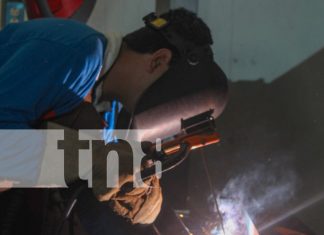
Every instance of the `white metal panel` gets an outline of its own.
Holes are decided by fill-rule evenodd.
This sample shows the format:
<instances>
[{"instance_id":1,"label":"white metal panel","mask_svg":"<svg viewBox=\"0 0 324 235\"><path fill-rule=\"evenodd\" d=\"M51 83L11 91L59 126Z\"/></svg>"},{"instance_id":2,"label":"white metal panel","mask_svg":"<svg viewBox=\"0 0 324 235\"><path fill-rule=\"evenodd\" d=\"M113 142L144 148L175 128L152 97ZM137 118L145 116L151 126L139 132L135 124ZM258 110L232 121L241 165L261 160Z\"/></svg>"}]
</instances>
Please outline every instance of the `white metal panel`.
<instances>
[{"instance_id":1,"label":"white metal panel","mask_svg":"<svg viewBox=\"0 0 324 235\"><path fill-rule=\"evenodd\" d=\"M97 0L97 2L93 12L88 22L89 25L95 28L100 31L107 32L119 32L125 34L137 29L143 25L142 17L151 12L155 11L155 1L151 0Z\"/></svg>"},{"instance_id":2,"label":"white metal panel","mask_svg":"<svg viewBox=\"0 0 324 235\"><path fill-rule=\"evenodd\" d=\"M233 80L253 80L262 78L269 82L278 77L303 61L319 50L324 46L324 0L313 0L311 1L303 0L199 0L199 14L207 23L210 27L212 31L214 39L214 50L216 59L227 74Z\"/></svg>"},{"instance_id":3,"label":"white metal panel","mask_svg":"<svg viewBox=\"0 0 324 235\"><path fill-rule=\"evenodd\" d=\"M171 0L171 6L169 6L173 9L176 8L183 7L193 12L197 13L198 7L198 0Z\"/></svg>"}]
</instances>

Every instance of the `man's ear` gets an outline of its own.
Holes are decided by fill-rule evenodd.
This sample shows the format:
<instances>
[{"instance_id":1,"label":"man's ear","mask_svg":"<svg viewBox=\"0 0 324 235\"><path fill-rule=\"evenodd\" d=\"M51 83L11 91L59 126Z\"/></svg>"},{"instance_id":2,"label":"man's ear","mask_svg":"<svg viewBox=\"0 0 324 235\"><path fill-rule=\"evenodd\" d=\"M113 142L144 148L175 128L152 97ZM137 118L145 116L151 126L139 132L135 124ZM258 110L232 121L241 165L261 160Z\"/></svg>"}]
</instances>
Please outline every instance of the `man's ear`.
<instances>
[{"instance_id":1,"label":"man's ear","mask_svg":"<svg viewBox=\"0 0 324 235\"><path fill-rule=\"evenodd\" d=\"M151 58L149 68L149 73L155 73L160 74L158 73L163 73L168 69L172 56L172 54L171 50L164 48L163 48L154 52L151 56Z\"/></svg>"}]
</instances>

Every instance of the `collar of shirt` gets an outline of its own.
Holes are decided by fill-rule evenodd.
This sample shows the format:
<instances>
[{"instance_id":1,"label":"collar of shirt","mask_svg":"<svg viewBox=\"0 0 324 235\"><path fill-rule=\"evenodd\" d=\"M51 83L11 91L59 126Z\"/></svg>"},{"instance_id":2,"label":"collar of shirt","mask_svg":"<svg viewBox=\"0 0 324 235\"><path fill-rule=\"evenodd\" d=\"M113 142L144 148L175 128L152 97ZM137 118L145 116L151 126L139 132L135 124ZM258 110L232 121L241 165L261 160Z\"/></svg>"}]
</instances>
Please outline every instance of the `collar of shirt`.
<instances>
[{"instance_id":1,"label":"collar of shirt","mask_svg":"<svg viewBox=\"0 0 324 235\"><path fill-rule=\"evenodd\" d=\"M116 138L114 134L114 130L116 126L117 121L117 117L123 106L116 100L108 101L104 101L100 100L103 93L103 79L110 79L108 78L102 78L110 69L117 58L122 44L122 36L117 33L106 33L107 43L107 47L105 52L104 59L101 71L99 77L99 82L95 87L93 91L93 104L96 109L98 113L103 113L103 118L106 124L105 128L103 130L103 138L106 143L116 141Z\"/></svg>"},{"instance_id":2,"label":"collar of shirt","mask_svg":"<svg viewBox=\"0 0 324 235\"><path fill-rule=\"evenodd\" d=\"M117 58L122 44L122 35L119 33L106 33L105 35L108 41L106 49L104 56L104 60L103 64L99 77L101 77L108 72L109 68L110 69Z\"/></svg>"},{"instance_id":3,"label":"collar of shirt","mask_svg":"<svg viewBox=\"0 0 324 235\"><path fill-rule=\"evenodd\" d=\"M108 41L106 49L104 55L104 60L101 71L99 77L99 83L96 87L94 91L93 98L93 104L97 111L101 113L106 112L111 110L111 102L109 101L100 101L101 95L102 97L103 80L100 81L100 78L106 74L112 66L116 59L117 59L122 43L122 35L119 33L106 33L105 35Z\"/></svg>"}]
</instances>

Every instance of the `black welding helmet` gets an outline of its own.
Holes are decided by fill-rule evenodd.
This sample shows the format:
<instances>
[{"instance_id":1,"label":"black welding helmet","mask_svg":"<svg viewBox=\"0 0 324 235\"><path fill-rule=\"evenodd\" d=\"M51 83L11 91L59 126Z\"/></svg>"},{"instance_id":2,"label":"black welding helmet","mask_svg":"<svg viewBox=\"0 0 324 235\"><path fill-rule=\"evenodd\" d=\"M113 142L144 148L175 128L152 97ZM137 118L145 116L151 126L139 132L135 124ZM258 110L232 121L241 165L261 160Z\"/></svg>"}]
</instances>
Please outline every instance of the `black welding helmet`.
<instances>
[{"instance_id":1,"label":"black welding helmet","mask_svg":"<svg viewBox=\"0 0 324 235\"><path fill-rule=\"evenodd\" d=\"M138 129L147 129L142 134L141 139L147 141L155 142L156 138L165 139L176 135L184 131L185 127L185 123L199 122L204 118L211 119L217 118L222 112L225 106L227 98L227 79L225 75L218 65L214 62L212 51L210 45L196 46L183 40L168 26L169 22L162 18L156 17L153 13L143 18L147 26L158 31L168 40L168 42L178 49L180 55L175 62L171 65L169 70L150 87L146 91L142 96L138 103L133 118L133 128ZM200 117L196 119L192 117Z\"/></svg>"}]
</instances>

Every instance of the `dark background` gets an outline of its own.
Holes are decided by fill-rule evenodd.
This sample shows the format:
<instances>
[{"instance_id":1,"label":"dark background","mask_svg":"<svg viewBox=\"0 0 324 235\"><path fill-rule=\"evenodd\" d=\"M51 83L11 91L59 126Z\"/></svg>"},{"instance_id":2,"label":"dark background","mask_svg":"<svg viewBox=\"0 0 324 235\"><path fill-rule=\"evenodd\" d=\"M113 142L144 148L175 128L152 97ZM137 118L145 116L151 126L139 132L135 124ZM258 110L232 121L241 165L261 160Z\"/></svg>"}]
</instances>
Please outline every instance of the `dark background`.
<instances>
[{"instance_id":1,"label":"dark background","mask_svg":"<svg viewBox=\"0 0 324 235\"><path fill-rule=\"evenodd\" d=\"M324 50L322 50L271 83L266 84L262 80L247 82L234 82L230 84L230 101L225 111L217 121L217 126L222 138L221 143L207 148L204 152L216 192L221 192L229 181L240 176L248 176L242 184L237 186L237 191L241 191L254 184L253 195L246 195L248 199L263 191L270 196L266 200L264 209L257 212L255 221L259 227L268 221L281 215L312 198L324 191L324 127L323 123L324 117L323 105L324 101ZM203 213L207 213L208 208L207 198L210 194L200 150L191 154L190 159L187 163L188 169L185 164L175 171L163 176L164 192L168 198L172 198L172 205L176 207L199 208ZM324 214L324 202L323 200L294 215L310 228L317 234L324 234L324 224L322 223ZM285 189L271 196L270 193L281 188ZM257 172L257 177L249 177L250 172Z\"/></svg>"}]
</instances>

